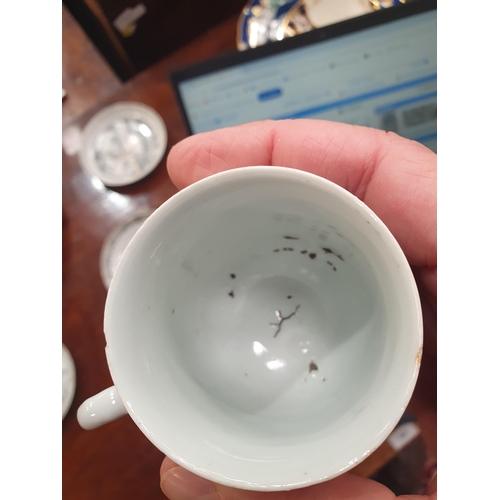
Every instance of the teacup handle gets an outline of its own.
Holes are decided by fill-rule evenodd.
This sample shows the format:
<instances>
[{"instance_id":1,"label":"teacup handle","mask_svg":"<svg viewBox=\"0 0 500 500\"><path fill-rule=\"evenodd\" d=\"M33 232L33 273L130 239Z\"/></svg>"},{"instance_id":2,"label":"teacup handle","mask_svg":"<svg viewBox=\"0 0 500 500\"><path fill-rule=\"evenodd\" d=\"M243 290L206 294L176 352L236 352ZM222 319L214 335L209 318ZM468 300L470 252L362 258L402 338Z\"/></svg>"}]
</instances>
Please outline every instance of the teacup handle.
<instances>
[{"instance_id":1,"label":"teacup handle","mask_svg":"<svg viewBox=\"0 0 500 500\"><path fill-rule=\"evenodd\" d=\"M112 386L89 398L85 402L81 404L77 412L77 420L82 428L88 430L94 429L104 424L112 421L128 413L114 386Z\"/></svg>"}]
</instances>

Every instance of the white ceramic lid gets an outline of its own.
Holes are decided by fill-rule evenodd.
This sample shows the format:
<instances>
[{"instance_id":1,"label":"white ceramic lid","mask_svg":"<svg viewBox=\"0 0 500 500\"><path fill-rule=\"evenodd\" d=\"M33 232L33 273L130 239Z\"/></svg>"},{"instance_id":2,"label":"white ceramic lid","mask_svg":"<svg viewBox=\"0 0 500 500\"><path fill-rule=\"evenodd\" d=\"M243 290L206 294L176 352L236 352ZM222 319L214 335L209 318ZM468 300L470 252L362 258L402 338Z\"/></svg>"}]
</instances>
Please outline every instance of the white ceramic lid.
<instances>
[{"instance_id":1,"label":"white ceramic lid","mask_svg":"<svg viewBox=\"0 0 500 500\"><path fill-rule=\"evenodd\" d=\"M125 250L129 242L140 227L150 214L150 212L143 212L134 216L118 226L115 230L111 232L105 240L102 247L100 257L100 272L103 283L106 288L109 288L112 277Z\"/></svg>"},{"instance_id":2,"label":"white ceramic lid","mask_svg":"<svg viewBox=\"0 0 500 500\"><path fill-rule=\"evenodd\" d=\"M165 152L167 144L167 132L163 121L159 114L150 107L143 104L131 102L122 102L104 108L92 118L83 130L80 154L80 165L91 175L96 176L107 186L122 186L134 183L145 177L157 167Z\"/></svg>"},{"instance_id":3,"label":"white ceramic lid","mask_svg":"<svg viewBox=\"0 0 500 500\"><path fill-rule=\"evenodd\" d=\"M76 386L76 372L73 359L69 351L66 346L62 343L62 420L65 417L72 403Z\"/></svg>"}]
</instances>

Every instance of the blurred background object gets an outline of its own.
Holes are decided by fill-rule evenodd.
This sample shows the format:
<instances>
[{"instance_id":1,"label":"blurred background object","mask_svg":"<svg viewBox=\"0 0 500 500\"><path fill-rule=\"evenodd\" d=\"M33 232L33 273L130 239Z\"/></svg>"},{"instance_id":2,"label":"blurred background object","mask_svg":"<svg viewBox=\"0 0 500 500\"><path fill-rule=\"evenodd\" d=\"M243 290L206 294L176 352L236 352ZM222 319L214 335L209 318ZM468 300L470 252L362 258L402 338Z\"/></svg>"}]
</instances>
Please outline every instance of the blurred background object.
<instances>
[{"instance_id":1,"label":"blurred background object","mask_svg":"<svg viewBox=\"0 0 500 500\"><path fill-rule=\"evenodd\" d=\"M107 290L110 286L113 275L124 252L128 244L137 231L151 213L150 210L143 214L137 214L125 221L109 234L103 244L100 255L100 271L103 284Z\"/></svg>"},{"instance_id":2,"label":"blurred background object","mask_svg":"<svg viewBox=\"0 0 500 500\"><path fill-rule=\"evenodd\" d=\"M370 3L365 0L354 0L347 2L343 0L283 0L279 1L265 0L251 0L243 11L238 24L237 46L238 50L244 50L306 32L310 30L370 12L372 10Z\"/></svg>"},{"instance_id":3,"label":"blurred background object","mask_svg":"<svg viewBox=\"0 0 500 500\"><path fill-rule=\"evenodd\" d=\"M167 145L167 134L163 120L154 109L140 103L128 102L123 102L108 106L96 113L83 130L80 154L80 164L91 175L95 175L107 186L125 186L141 180L157 167L165 152Z\"/></svg>"},{"instance_id":4,"label":"blurred background object","mask_svg":"<svg viewBox=\"0 0 500 500\"><path fill-rule=\"evenodd\" d=\"M185 0L181 1L169 0L64 0L63 3L101 53L118 77L123 81L127 80L221 22L240 12L245 4L245 0Z\"/></svg>"},{"instance_id":5,"label":"blurred background object","mask_svg":"<svg viewBox=\"0 0 500 500\"><path fill-rule=\"evenodd\" d=\"M64 127L75 118L94 106L117 90L121 86L121 82L117 75L63 3L62 10L62 80L64 104L62 108L62 121ZM67 95L71 96L70 100Z\"/></svg>"},{"instance_id":6,"label":"blurred background object","mask_svg":"<svg viewBox=\"0 0 500 500\"><path fill-rule=\"evenodd\" d=\"M379 10L406 3L406 0L302 0L250 0L243 10L238 23L237 36L237 50L244 50L257 47L273 41L277 41L322 27L367 14L375 10Z\"/></svg>"},{"instance_id":7,"label":"blurred background object","mask_svg":"<svg viewBox=\"0 0 500 500\"><path fill-rule=\"evenodd\" d=\"M76 387L76 370L72 356L66 346L62 343L62 419L64 419L72 403Z\"/></svg>"}]
</instances>

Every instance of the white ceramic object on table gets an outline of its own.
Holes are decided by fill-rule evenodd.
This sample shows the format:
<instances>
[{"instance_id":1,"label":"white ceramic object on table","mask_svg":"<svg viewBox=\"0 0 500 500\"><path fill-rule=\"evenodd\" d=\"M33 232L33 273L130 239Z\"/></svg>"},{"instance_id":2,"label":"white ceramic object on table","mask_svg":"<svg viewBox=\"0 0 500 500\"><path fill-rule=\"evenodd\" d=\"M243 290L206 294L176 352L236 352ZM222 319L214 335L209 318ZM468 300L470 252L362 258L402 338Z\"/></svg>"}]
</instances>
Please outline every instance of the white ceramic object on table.
<instances>
[{"instance_id":1,"label":"white ceramic object on table","mask_svg":"<svg viewBox=\"0 0 500 500\"><path fill-rule=\"evenodd\" d=\"M341 22L345 20L365 15L372 12L373 8L367 0L303 0L309 20L314 27L318 28L332 24Z\"/></svg>"},{"instance_id":2,"label":"white ceramic object on table","mask_svg":"<svg viewBox=\"0 0 500 500\"><path fill-rule=\"evenodd\" d=\"M147 213L134 214L134 216L123 222L108 235L105 240L101 249L99 264L101 277L104 285L108 290L114 273L123 254L128 244L136 232L151 213L149 210Z\"/></svg>"},{"instance_id":3,"label":"white ceramic object on table","mask_svg":"<svg viewBox=\"0 0 500 500\"><path fill-rule=\"evenodd\" d=\"M79 156L80 166L91 175L98 177L104 184L111 187L128 185L143 179L157 167L165 152L167 144L167 133L165 125L161 117L154 109L141 103L131 102L120 102L104 108L94 115L85 127L82 134L82 142Z\"/></svg>"},{"instance_id":4,"label":"white ceramic object on table","mask_svg":"<svg viewBox=\"0 0 500 500\"><path fill-rule=\"evenodd\" d=\"M238 488L267 491L300 488L333 478L355 466L377 448L394 429L410 399L418 375L422 349L422 327L420 302L412 273L403 252L384 224L358 199L335 184L311 174L282 167L246 167L211 176L179 192L157 209L134 235L117 268L108 293L104 322L107 361L115 386L86 401L78 410L78 421L88 430L128 413L154 445L178 464L207 479Z\"/></svg>"},{"instance_id":5,"label":"white ceramic object on table","mask_svg":"<svg viewBox=\"0 0 500 500\"><path fill-rule=\"evenodd\" d=\"M70 408L73 400L76 387L76 371L73 359L67 347L62 343L62 419L64 419Z\"/></svg>"}]
</instances>

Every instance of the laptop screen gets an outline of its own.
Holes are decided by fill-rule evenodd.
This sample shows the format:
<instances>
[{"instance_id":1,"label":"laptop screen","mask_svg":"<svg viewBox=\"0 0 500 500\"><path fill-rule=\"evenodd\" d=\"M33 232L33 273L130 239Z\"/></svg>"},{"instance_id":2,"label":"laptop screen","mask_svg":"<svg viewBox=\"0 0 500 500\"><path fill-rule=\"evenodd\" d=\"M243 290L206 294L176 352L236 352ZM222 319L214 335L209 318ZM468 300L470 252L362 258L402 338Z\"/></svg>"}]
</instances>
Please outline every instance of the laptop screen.
<instances>
[{"instance_id":1,"label":"laptop screen","mask_svg":"<svg viewBox=\"0 0 500 500\"><path fill-rule=\"evenodd\" d=\"M250 61L238 61L238 54L226 60L220 59L211 70L209 63L173 74L173 81L190 133L197 133L263 119L314 118L367 126L395 132L400 135L420 142L437 151L437 19L435 7L421 12L411 10L409 5L387 10L400 10L398 19L393 19L385 13L376 17L374 26L366 27L366 22L373 14L341 24L351 32L339 36L333 30L333 38L327 38L336 24L318 31L317 40L307 39L304 46L299 45L304 35L296 37L295 46L275 47L275 53L254 54ZM283 45L286 41L270 43Z\"/></svg>"}]
</instances>

